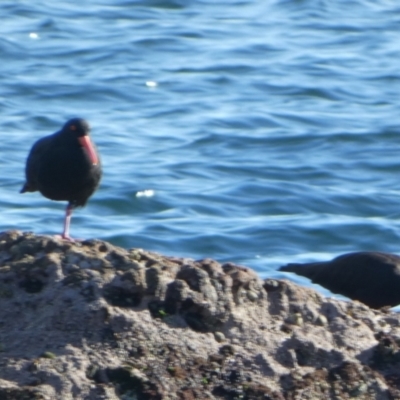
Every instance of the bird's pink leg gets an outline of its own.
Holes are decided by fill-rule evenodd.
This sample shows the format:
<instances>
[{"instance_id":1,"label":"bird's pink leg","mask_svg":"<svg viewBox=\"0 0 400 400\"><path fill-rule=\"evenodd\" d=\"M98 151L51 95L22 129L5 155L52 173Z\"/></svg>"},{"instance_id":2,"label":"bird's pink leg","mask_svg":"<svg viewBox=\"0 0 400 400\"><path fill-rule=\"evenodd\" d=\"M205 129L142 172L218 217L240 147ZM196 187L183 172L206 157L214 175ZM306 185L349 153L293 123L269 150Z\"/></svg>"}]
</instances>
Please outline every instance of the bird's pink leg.
<instances>
[{"instance_id":1,"label":"bird's pink leg","mask_svg":"<svg viewBox=\"0 0 400 400\"><path fill-rule=\"evenodd\" d=\"M64 229L62 235L60 236L64 239L73 241L73 239L69 236L69 232L70 224L72 213L73 208L69 203L66 208L66 212L64 222Z\"/></svg>"}]
</instances>

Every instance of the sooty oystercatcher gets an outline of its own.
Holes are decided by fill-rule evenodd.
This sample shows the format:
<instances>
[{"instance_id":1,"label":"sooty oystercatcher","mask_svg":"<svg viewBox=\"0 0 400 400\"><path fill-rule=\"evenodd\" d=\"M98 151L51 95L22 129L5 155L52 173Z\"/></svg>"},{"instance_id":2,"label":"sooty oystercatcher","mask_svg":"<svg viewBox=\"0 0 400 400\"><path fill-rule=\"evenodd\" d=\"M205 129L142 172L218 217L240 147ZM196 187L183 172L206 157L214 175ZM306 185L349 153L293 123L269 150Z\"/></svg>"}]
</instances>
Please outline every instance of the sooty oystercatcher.
<instances>
[{"instance_id":1,"label":"sooty oystercatcher","mask_svg":"<svg viewBox=\"0 0 400 400\"><path fill-rule=\"evenodd\" d=\"M299 264L290 264L280 267L279 270L290 272L303 276L335 293L341 294L352 299L362 302L372 308L379 308L387 306L392 307L400 304L400 256L394 254L377 252L356 252L341 255L330 261Z\"/></svg>"},{"instance_id":2,"label":"sooty oystercatcher","mask_svg":"<svg viewBox=\"0 0 400 400\"><path fill-rule=\"evenodd\" d=\"M75 118L68 121L58 132L40 139L33 145L27 159L25 171L26 181L20 193L38 191L47 198L58 201L68 201L64 223L64 229L62 235L64 239L72 240L69 235L69 228L72 211L75 207L84 206L89 198L98 187L102 173L99 157L89 135L91 126L83 119Z\"/></svg>"}]
</instances>

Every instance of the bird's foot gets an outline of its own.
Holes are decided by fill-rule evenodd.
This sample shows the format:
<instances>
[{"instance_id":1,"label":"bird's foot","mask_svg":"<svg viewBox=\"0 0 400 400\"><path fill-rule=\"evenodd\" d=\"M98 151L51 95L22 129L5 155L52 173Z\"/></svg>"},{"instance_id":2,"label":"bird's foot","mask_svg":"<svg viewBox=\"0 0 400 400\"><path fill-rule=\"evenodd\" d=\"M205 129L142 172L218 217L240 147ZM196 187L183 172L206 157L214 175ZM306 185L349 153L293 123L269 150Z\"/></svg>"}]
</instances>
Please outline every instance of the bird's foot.
<instances>
[{"instance_id":1,"label":"bird's foot","mask_svg":"<svg viewBox=\"0 0 400 400\"><path fill-rule=\"evenodd\" d=\"M62 235L55 235L53 236L57 239L61 239L66 240L72 242L78 241L77 240L72 238L68 235L60 234Z\"/></svg>"},{"instance_id":2,"label":"bird's foot","mask_svg":"<svg viewBox=\"0 0 400 400\"><path fill-rule=\"evenodd\" d=\"M73 242L77 241L76 240L72 238L68 235L61 235L61 238L68 241Z\"/></svg>"}]
</instances>

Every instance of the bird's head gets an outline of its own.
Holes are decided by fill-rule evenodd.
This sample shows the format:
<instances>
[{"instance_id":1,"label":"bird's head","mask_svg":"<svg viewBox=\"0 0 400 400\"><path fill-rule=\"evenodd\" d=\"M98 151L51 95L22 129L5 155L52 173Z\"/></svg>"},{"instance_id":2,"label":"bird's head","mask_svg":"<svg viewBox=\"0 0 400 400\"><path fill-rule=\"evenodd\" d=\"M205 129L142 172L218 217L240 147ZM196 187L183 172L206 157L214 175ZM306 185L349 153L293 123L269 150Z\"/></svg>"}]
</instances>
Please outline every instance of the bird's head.
<instances>
[{"instance_id":1,"label":"bird's head","mask_svg":"<svg viewBox=\"0 0 400 400\"><path fill-rule=\"evenodd\" d=\"M75 136L81 146L86 150L91 161L93 165L97 165L99 161L98 157L90 138L90 127L89 123L85 120L80 118L73 118L66 122L62 130L64 132Z\"/></svg>"}]
</instances>

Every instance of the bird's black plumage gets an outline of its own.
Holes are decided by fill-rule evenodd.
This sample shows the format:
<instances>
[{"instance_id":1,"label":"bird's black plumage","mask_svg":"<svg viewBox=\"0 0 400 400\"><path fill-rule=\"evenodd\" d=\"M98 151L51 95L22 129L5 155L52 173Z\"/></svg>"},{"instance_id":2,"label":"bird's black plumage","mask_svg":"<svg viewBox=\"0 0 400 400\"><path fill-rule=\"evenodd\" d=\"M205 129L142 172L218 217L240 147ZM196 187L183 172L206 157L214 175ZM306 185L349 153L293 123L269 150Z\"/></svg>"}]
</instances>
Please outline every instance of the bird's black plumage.
<instances>
[{"instance_id":1,"label":"bird's black plumage","mask_svg":"<svg viewBox=\"0 0 400 400\"><path fill-rule=\"evenodd\" d=\"M290 264L280 267L281 271L292 272L306 277L335 293L341 294L354 300L358 300L372 308L380 308L386 306L392 307L400 304L400 256L394 254L377 252L357 252L353 253L348 253L337 257L330 261L299 264Z\"/></svg>"},{"instance_id":2,"label":"bird's black plumage","mask_svg":"<svg viewBox=\"0 0 400 400\"><path fill-rule=\"evenodd\" d=\"M52 200L61 201L68 201L66 218L70 217L73 208L85 205L89 197L94 193L98 186L101 178L102 172L100 161L95 148L90 139L90 126L84 119L76 118L68 121L60 131L40 139L33 145L27 159L25 172L26 181L20 193L38 191L44 196ZM69 238L68 230L70 221L66 221L63 237Z\"/></svg>"}]
</instances>

